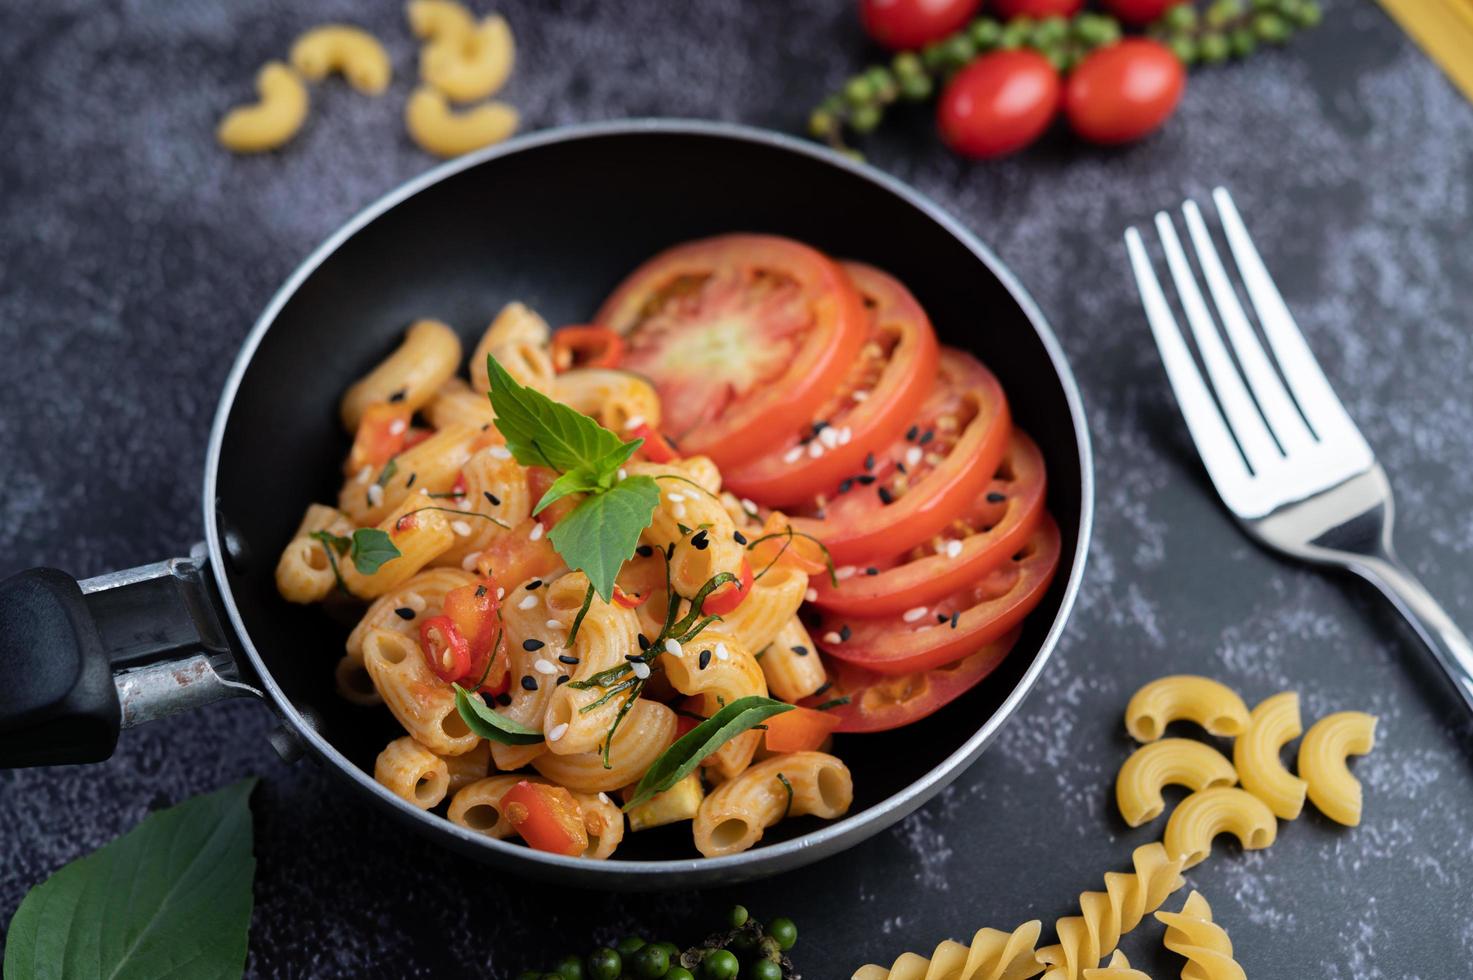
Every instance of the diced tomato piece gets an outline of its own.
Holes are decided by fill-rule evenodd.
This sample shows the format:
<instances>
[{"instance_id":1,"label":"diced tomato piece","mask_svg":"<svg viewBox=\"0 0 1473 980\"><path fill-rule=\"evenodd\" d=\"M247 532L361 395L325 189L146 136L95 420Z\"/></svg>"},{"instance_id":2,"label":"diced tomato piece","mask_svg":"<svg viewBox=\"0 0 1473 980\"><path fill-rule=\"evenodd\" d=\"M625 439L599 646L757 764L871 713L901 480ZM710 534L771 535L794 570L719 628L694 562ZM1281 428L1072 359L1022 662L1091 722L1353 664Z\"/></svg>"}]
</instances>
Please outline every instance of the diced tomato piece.
<instances>
[{"instance_id":1,"label":"diced tomato piece","mask_svg":"<svg viewBox=\"0 0 1473 980\"><path fill-rule=\"evenodd\" d=\"M553 333L550 348L551 357L555 370L560 373L576 368L616 368L622 359L624 350L624 339L615 331L607 327L595 325L571 325L560 328Z\"/></svg>"},{"instance_id":2,"label":"diced tomato piece","mask_svg":"<svg viewBox=\"0 0 1473 980\"><path fill-rule=\"evenodd\" d=\"M578 856L588 848L588 837L580 807L570 792L564 788L521 780L503 795L501 803L502 812L528 845L535 849L570 856Z\"/></svg>"},{"instance_id":3,"label":"diced tomato piece","mask_svg":"<svg viewBox=\"0 0 1473 980\"><path fill-rule=\"evenodd\" d=\"M750 593L754 579L753 571L748 560L744 558L740 567L738 581L726 583L707 596L702 605L702 613L712 615L725 615L737 609Z\"/></svg>"},{"instance_id":4,"label":"diced tomato piece","mask_svg":"<svg viewBox=\"0 0 1473 980\"><path fill-rule=\"evenodd\" d=\"M644 443L636 452L652 463L666 463L677 459L679 454L673 443L647 423L642 423L628 433L632 437L644 439Z\"/></svg>"},{"instance_id":5,"label":"diced tomato piece","mask_svg":"<svg viewBox=\"0 0 1473 980\"><path fill-rule=\"evenodd\" d=\"M366 466L377 471L405 448L411 414L410 407L401 403L380 402L369 405L362 415L345 467L345 472L353 475Z\"/></svg>"},{"instance_id":6,"label":"diced tomato piece","mask_svg":"<svg viewBox=\"0 0 1473 980\"><path fill-rule=\"evenodd\" d=\"M838 728L841 719L827 712L796 706L793 710L778 714L766 720L765 744L768 751L782 753L817 750L829 735Z\"/></svg>"},{"instance_id":7,"label":"diced tomato piece","mask_svg":"<svg viewBox=\"0 0 1473 980\"><path fill-rule=\"evenodd\" d=\"M448 615L440 615L423 620L420 627L420 642L428 666L439 678L447 683L455 682L463 678L469 669L471 661L469 644Z\"/></svg>"},{"instance_id":8,"label":"diced tomato piece","mask_svg":"<svg viewBox=\"0 0 1473 980\"><path fill-rule=\"evenodd\" d=\"M544 467L534 466L527 468L527 480L530 496L534 509L558 477L557 473ZM534 519L550 530L581 502L581 498L570 496L559 499L537 514Z\"/></svg>"},{"instance_id":9,"label":"diced tomato piece","mask_svg":"<svg viewBox=\"0 0 1473 980\"><path fill-rule=\"evenodd\" d=\"M478 687L498 687L509 673L509 660L504 649L504 639L495 579L487 577L478 582L452 590L446 594L443 605L444 614L449 617L469 646L469 663L461 678Z\"/></svg>"},{"instance_id":10,"label":"diced tomato piece","mask_svg":"<svg viewBox=\"0 0 1473 980\"><path fill-rule=\"evenodd\" d=\"M405 441L402 449L407 450L414 447L425 441L433 435L436 430L431 427L412 426L406 434Z\"/></svg>"}]
</instances>

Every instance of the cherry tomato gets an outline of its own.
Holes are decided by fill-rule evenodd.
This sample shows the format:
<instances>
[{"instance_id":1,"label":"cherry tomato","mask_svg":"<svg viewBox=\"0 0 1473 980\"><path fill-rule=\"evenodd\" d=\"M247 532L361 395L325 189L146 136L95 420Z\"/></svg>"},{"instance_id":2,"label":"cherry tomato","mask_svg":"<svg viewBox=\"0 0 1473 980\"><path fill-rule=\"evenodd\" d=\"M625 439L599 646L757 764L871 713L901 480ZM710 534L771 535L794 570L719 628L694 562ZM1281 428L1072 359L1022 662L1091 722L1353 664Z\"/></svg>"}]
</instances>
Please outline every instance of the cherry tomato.
<instances>
[{"instance_id":1,"label":"cherry tomato","mask_svg":"<svg viewBox=\"0 0 1473 980\"><path fill-rule=\"evenodd\" d=\"M819 645L830 655L880 673L899 674L927 670L952 662L1012 631L1042 599L1057 567L1060 550L1059 532L1051 517L1046 514L1033 534L1010 563L985 575L979 582L940 601L892 616L864 619L826 614L815 634Z\"/></svg>"},{"instance_id":2,"label":"cherry tomato","mask_svg":"<svg viewBox=\"0 0 1473 980\"><path fill-rule=\"evenodd\" d=\"M500 809L528 845L534 849L570 856L581 855L588 848L588 836L579 804L566 788L520 780L502 797Z\"/></svg>"},{"instance_id":3,"label":"cherry tomato","mask_svg":"<svg viewBox=\"0 0 1473 980\"><path fill-rule=\"evenodd\" d=\"M853 616L890 615L931 603L969 585L1013 556L1030 536L1042 515L1045 492L1045 472L1042 456L1033 441L1015 427L1005 456L985 493L976 498L969 510L934 538L910 552L893 558L873 560L865 567L847 566L839 571L843 577L835 588L824 575L815 578L816 606L828 612Z\"/></svg>"},{"instance_id":4,"label":"cherry tomato","mask_svg":"<svg viewBox=\"0 0 1473 980\"><path fill-rule=\"evenodd\" d=\"M626 434L631 438L643 438L644 443L637 452L650 462L657 463L670 462L678 458L679 454L671 441L647 423L642 423Z\"/></svg>"},{"instance_id":5,"label":"cherry tomato","mask_svg":"<svg viewBox=\"0 0 1473 980\"><path fill-rule=\"evenodd\" d=\"M576 368L617 368L623 355L624 343L620 335L605 327L593 325L572 325L560 328L552 334L550 353L555 370L560 373Z\"/></svg>"},{"instance_id":6,"label":"cherry tomato","mask_svg":"<svg viewBox=\"0 0 1473 980\"><path fill-rule=\"evenodd\" d=\"M853 733L886 731L910 724L934 713L978 684L1000 664L1017 641L1021 629L1014 630L956 662L928 670L896 675L881 674L840 660L825 658L831 683L823 692L805 699L805 704L832 704L825 712L839 721L835 731Z\"/></svg>"},{"instance_id":7,"label":"cherry tomato","mask_svg":"<svg viewBox=\"0 0 1473 980\"><path fill-rule=\"evenodd\" d=\"M947 347L942 353L937 381L913 423L887 450L875 453L871 465L860 470L844 493L806 508L791 520L794 528L822 540L837 565L865 566L874 558L890 556L920 545L964 514L989 483L1006 449L1011 426L1006 399L996 377L970 355Z\"/></svg>"},{"instance_id":8,"label":"cherry tomato","mask_svg":"<svg viewBox=\"0 0 1473 980\"><path fill-rule=\"evenodd\" d=\"M1084 6L1084 0L994 0L991 9L996 17L1005 21L1020 16L1038 19L1054 16L1070 17L1079 12Z\"/></svg>"},{"instance_id":9,"label":"cherry tomato","mask_svg":"<svg viewBox=\"0 0 1473 980\"><path fill-rule=\"evenodd\" d=\"M469 655L466 671L457 679L467 681L468 686L494 690L504 683L509 673L509 659L506 655L496 582L489 577L480 581L451 590L446 594L443 604L444 615L449 618L468 645Z\"/></svg>"},{"instance_id":10,"label":"cherry tomato","mask_svg":"<svg viewBox=\"0 0 1473 980\"><path fill-rule=\"evenodd\" d=\"M864 30L875 42L894 50L917 48L954 32L966 24L981 4L981 0L861 0L859 13Z\"/></svg>"},{"instance_id":11,"label":"cherry tomato","mask_svg":"<svg viewBox=\"0 0 1473 980\"><path fill-rule=\"evenodd\" d=\"M1136 26L1143 26L1160 19L1171 8L1188 0L1102 0L1103 7L1125 24Z\"/></svg>"},{"instance_id":12,"label":"cherry tomato","mask_svg":"<svg viewBox=\"0 0 1473 980\"><path fill-rule=\"evenodd\" d=\"M734 234L685 243L656 256L634 271L605 302L595 321L623 335L627 347L623 368L647 376L656 387L664 408L663 428L688 455L705 454L723 468L748 461L768 451L773 433L791 429L791 420L809 418L839 384L858 355L867 335L867 318L857 292L837 264L806 245L777 236Z\"/></svg>"},{"instance_id":13,"label":"cherry tomato","mask_svg":"<svg viewBox=\"0 0 1473 980\"><path fill-rule=\"evenodd\" d=\"M743 558L739 572L739 579L736 583L729 582L713 591L702 603L702 615L725 615L733 611L744 601L751 590L753 582L753 571L748 561Z\"/></svg>"},{"instance_id":14,"label":"cherry tomato","mask_svg":"<svg viewBox=\"0 0 1473 980\"><path fill-rule=\"evenodd\" d=\"M412 413L408 406L401 403L380 402L369 405L363 412L353 444L344 466L345 472L351 475L367 466L377 471L393 457L404 450L409 430L409 421Z\"/></svg>"},{"instance_id":15,"label":"cherry tomato","mask_svg":"<svg viewBox=\"0 0 1473 980\"><path fill-rule=\"evenodd\" d=\"M768 751L781 753L817 750L840 723L841 719L826 712L803 707L796 707L791 710L773 716L766 721L765 744Z\"/></svg>"},{"instance_id":16,"label":"cherry tomato","mask_svg":"<svg viewBox=\"0 0 1473 980\"><path fill-rule=\"evenodd\" d=\"M969 158L984 159L1006 155L1029 145L1043 133L1059 108L1061 85L1058 73L1044 56L1030 49L994 52L979 58L956 74L943 91L937 110L941 137L953 150Z\"/></svg>"},{"instance_id":17,"label":"cherry tomato","mask_svg":"<svg viewBox=\"0 0 1473 980\"><path fill-rule=\"evenodd\" d=\"M1186 73L1181 61L1164 44L1145 38L1130 38L1092 52L1071 73L1065 91L1064 108L1071 127L1081 136L1096 143L1115 144L1137 140L1159 128L1173 113L1181 98L1186 84Z\"/></svg>"},{"instance_id":18,"label":"cherry tomato","mask_svg":"<svg viewBox=\"0 0 1473 980\"><path fill-rule=\"evenodd\" d=\"M859 471L866 454L886 447L906 428L925 399L936 376L939 350L929 319L909 291L891 276L870 266L850 262L841 264L866 305L869 327L867 343L839 386L801 429L774 443L771 451L747 464L722 473L725 487L733 492L773 508L801 502L821 492L831 492L843 479Z\"/></svg>"},{"instance_id":19,"label":"cherry tomato","mask_svg":"<svg viewBox=\"0 0 1473 980\"><path fill-rule=\"evenodd\" d=\"M445 683L458 682L469 670L471 661L469 644L449 616L440 615L425 619L420 626L420 642L428 667Z\"/></svg>"}]
</instances>

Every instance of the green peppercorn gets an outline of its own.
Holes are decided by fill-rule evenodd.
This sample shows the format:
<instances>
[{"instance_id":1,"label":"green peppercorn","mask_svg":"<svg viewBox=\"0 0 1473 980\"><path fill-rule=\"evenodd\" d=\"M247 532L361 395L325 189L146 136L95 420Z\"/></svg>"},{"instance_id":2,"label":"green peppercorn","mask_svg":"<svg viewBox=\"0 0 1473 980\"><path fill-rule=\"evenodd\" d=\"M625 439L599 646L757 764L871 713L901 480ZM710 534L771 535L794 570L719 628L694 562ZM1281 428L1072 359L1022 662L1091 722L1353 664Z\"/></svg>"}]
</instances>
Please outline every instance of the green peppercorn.
<instances>
[{"instance_id":1,"label":"green peppercorn","mask_svg":"<svg viewBox=\"0 0 1473 980\"><path fill-rule=\"evenodd\" d=\"M1043 19L1036 24L1032 33L1033 44L1041 48L1060 43L1067 38L1069 31L1069 24L1063 17L1051 16Z\"/></svg>"},{"instance_id":2,"label":"green peppercorn","mask_svg":"<svg viewBox=\"0 0 1473 980\"><path fill-rule=\"evenodd\" d=\"M1303 27L1312 27L1318 24L1322 17L1322 11L1317 0L1298 0L1293 18L1294 22Z\"/></svg>"},{"instance_id":3,"label":"green peppercorn","mask_svg":"<svg viewBox=\"0 0 1473 980\"><path fill-rule=\"evenodd\" d=\"M910 51L904 51L896 54L892 62L892 70L896 78L902 82L906 79L924 75L925 70L919 56Z\"/></svg>"},{"instance_id":4,"label":"green peppercorn","mask_svg":"<svg viewBox=\"0 0 1473 980\"><path fill-rule=\"evenodd\" d=\"M1184 35L1178 35L1167 38L1166 43L1169 48L1184 65L1189 66L1193 64L1197 57L1197 46L1195 41L1192 37Z\"/></svg>"},{"instance_id":5,"label":"green peppercorn","mask_svg":"<svg viewBox=\"0 0 1473 980\"><path fill-rule=\"evenodd\" d=\"M586 960L586 968L589 980L618 980L623 970L623 963L620 954L614 949L607 947L600 947L589 954Z\"/></svg>"},{"instance_id":6,"label":"green peppercorn","mask_svg":"<svg viewBox=\"0 0 1473 980\"><path fill-rule=\"evenodd\" d=\"M670 963L668 953L662 947L655 945L646 945L639 949L634 955L631 961L632 968L635 976L652 980L663 977L669 969Z\"/></svg>"},{"instance_id":7,"label":"green peppercorn","mask_svg":"<svg viewBox=\"0 0 1473 980\"><path fill-rule=\"evenodd\" d=\"M1259 40L1275 44L1282 43L1287 40L1291 32L1291 28L1285 20L1277 14L1264 12L1255 15L1250 23L1254 33Z\"/></svg>"},{"instance_id":8,"label":"green peppercorn","mask_svg":"<svg viewBox=\"0 0 1473 980\"><path fill-rule=\"evenodd\" d=\"M930 97L934 90L934 84L929 76L923 74L910 78L902 79L900 83L900 93L903 98L912 101L923 101Z\"/></svg>"},{"instance_id":9,"label":"green peppercorn","mask_svg":"<svg viewBox=\"0 0 1473 980\"><path fill-rule=\"evenodd\" d=\"M837 121L833 114L822 109L815 109L810 115L808 122L808 132L814 139L823 139L834 133L837 127Z\"/></svg>"},{"instance_id":10,"label":"green peppercorn","mask_svg":"<svg viewBox=\"0 0 1473 980\"><path fill-rule=\"evenodd\" d=\"M882 66L872 66L865 74L875 96L881 102L894 101L896 86L894 78L889 70Z\"/></svg>"},{"instance_id":11,"label":"green peppercorn","mask_svg":"<svg viewBox=\"0 0 1473 980\"><path fill-rule=\"evenodd\" d=\"M882 112L878 106L870 105L863 105L853 109L848 118L849 125L855 132L863 134L871 132L878 127L882 117Z\"/></svg>"},{"instance_id":12,"label":"green peppercorn","mask_svg":"<svg viewBox=\"0 0 1473 980\"><path fill-rule=\"evenodd\" d=\"M1217 32L1206 32L1199 39L1199 56L1204 64L1218 64L1226 60L1230 54L1230 45L1227 37Z\"/></svg>"},{"instance_id":13,"label":"green peppercorn","mask_svg":"<svg viewBox=\"0 0 1473 980\"><path fill-rule=\"evenodd\" d=\"M664 950L670 963L677 964L681 955L681 950L673 944L668 942L659 942L652 945Z\"/></svg>"},{"instance_id":14,"label":"green peppercorn","mask_svg":"<svg viewBox=\"0 0 1473 980\"><path fill-rule=\"evenodd\" d=\"M869 80L866 76L860 75L851 78L844 84L843 93L847 101L854 106L868 105L874 97L874 92Z\"/></svg>"},{"instance_id":15,"label":"green peppercorn","mask_svg":"<svg viewBox=\"0 0 1473 980\"><path fill-rule=\"evenodd\" d=\"M977 54L976 46L968 34L964 32L958 32L945 39L944 46L946 64L951 67L960 68L970 62Z\"/></svg>"},{"instance_id":16,"label":"green peppercorn","mask_svg":"<svg viewBox=\"0 0 1473 980\"><path fill-rule=\"evenodd\" d=\"M1242 58L1249 56L1256 48L1256 39L1250 29L1241 27L1234 30L1229 38L1233 53L1235 57Z\"/></svg>"},{"instance_id":17,"label":"green peppercorn","mask_svg":"<svg viewBox=\"0 0 1473 980\"><path fill-rule=\"evenodd\" d=\"M747 980L783 980L783 972L780 964L770 960L762 959L753 962L747 972Z\"/></svg>"},{"instance_id":18,"label":"green peppercorn","mask_svg":"<svg viewBox=\"0 0 1473 980\"><path fill-rule=\"evenodd\" d=\"M1069 48L1060 45L1047 48L1040 51L1053 68L1060 73L1067 73L1074 66L1074 54Z\"/></svg>"},{"instance_id":19,"label":"green peppercorn","mask_svg":"<svg viewBox=\"0 0 1473 980\"><path fill-rule=\"evenodd\" d=\"M615 947L622 957L629 957L645 946L646 942L642 938L631 935L620 939Z\"/></svg>"},{"instance_id":20,"label":"green peppercorn","mask_svg":"<svg viewBox=\"0 0 1473 980\"><path fill-rule=\"evenodd\" d=\"M1198 21L1196 8L1189 2L1180 2L1168 9L1162 19L1166 26L1173 30L1188 30L1194 28Z\"/></svg>"},{"instance_id":21,"label":"green peppercorn","mask_svg":"<svg viewBox=\"0 0 1473 980\"><path fill-rule=\"evenodd\" d=\"M749 918L748 910L744 906L736 905L729 910L727 917L727 921L730 928L734 929L738 929L745 925Z\"/></svg>"},{"instance_id":22,"label":"green peppercorn","mask_svg":"<svg viewBox=\"0 0 1473 980\"><path fill-rule=\"evenodd\" d=\"M943 68L946 62L946 54L943 44L939 41L933 41L923 47L921 53L921 59L924 67L929 71L937 71Z\"/></svg>"},{"instance_id":23,"label":"green peppercorn","mask_svg":"<svg viewBox=\"0 0 1473 980\"><path fill-rule=\"evenodd\" d=\"M688 970L680 966L672 966L669 971L665 974L665 980L694 980L693 974Z\"/></svg>"},{"instance_id":24,"label":"green peppercorn","mask_svg":"<svg viewBox=\"0 0 1473 980\"><path fill-rule=\"evenodd\" d=\"M717 949L706 954L701 963L701 973L703 980L737 980L740 970L740 965L736 956L728 950L722 949Z\"/></svg>"},{"instance_id":25,"label":"green peppercorn","mask_svg":"<svg viewBox=\"0 0 1473 980\"><path fill-rule=\"evenodd\" d=\"M1012 50L1017 49L1025 45L1031 36L1034 24L1030 18L1019 16L1009 21L1002 27L998 41L998 47L1005 50Z\"/></svg>"},{"instance_id":26,"label":"green peppercorn","mask_svg":"<svg viewBox=\"0 0 1473 980\"><path fill-rule=\"evenodd\" d=\"M554 973L563 980L585 980L585 973L582 960L577 955L568 955L559 961Z\"/></svg>"},{"instance_id":27,"label":"green peppercorn","mask_svg":"<svg viewBox=\"0 0 1473 980\"><path fill-rule=\"evenodd\" d=\"M1206 11L1205 19L1208 26L1213 27L1223 27L1243 14L1242 0L1214 0Z\"/></svg>"},{"instance_id":28,"label":"green peppercorn","mask_svg":"<svg viewBox=\"0 0 1473 980\"><path fill-rule=\"evenodd\" d=\"M989 50L998 45L1002 30L1001 25L995 20L986 17L973 20L966 30L979 51Z\"/></svg>"},{"instance_id":29,"label":"green peppercorn","mask_svg":"<svg viewBox=\"0 0 1473 980\"><path fill-rule=\"evenodd\" d=\"M1119 38L1120 30L1118 22L1106 15L1085 12L1078 15L1072 26L1072 36L1079 42L1091 48L1112 43Z\"/></svg>"},{"instance_id":30,"label":"green peppercorn","mask_svg":"<svg viewBox=\"0 0 1473 980\"><path fill-rule=\"evenodd\" d=\"M795 923L788 917L777 917L768 926L768 932L778 943L783 951L789 951L796 943L798 934Z\"/></svg>"}]
</instances>

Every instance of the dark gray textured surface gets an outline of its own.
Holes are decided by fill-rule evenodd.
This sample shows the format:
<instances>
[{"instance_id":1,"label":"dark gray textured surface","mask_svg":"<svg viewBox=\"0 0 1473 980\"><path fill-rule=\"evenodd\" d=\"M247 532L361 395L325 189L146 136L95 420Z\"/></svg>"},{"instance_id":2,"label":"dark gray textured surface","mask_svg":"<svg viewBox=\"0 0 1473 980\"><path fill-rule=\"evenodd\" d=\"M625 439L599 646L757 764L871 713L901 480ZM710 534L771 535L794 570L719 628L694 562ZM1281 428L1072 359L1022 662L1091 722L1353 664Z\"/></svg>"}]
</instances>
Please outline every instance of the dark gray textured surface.
<instances>
[{"instance_id":1,"label":"dark gray textured surface","mask_svg":"<svg viewBox=\"0 0 1473 980\"><path fill-rule=\"evenodd\" d=\"M1214 673L1252 700L1292 685L1303 693L1307 717L1354 706L1382 716L1377 753L1357 764L1369 795L1364 826L1347 833L1312 814L1285 827L1272 850L1245 856L1226 844L1189 878L1210 897L1250 977L1458 977L1473 958L1473 729L1392 615L1360 585L1275 561L1241 538L1210 497L1169 397L1124 267L1123 226L1217 183L1229 184L1313 347L1390 472L1401 504L1401 549L1462 623L1473 625L1473 466L1468 231L1473 214L1473 110L1372 4L1334 3L1323 28L1244 65L1194 75L1181 111L1164 133L1138 147L1103 153L1057 137L1010 162L970 167L941 151L922 112L871 148L873 159L954 210L1008 261L1054 323L1081 377L1099 464L1097 534L1077 615L1037 692L980 763L934 804L844 858L734 893L572 899L461 864L348 804L327 771L281 764L264 742L270 714L257 704L230 704L128 733L115 760L101 767L0 773L0 923L42 876L132 826L148 809L253 773L265 777L256 797L258 874L249 971L256 976L443 976L520 970L527 950L588 945L636 922L660 922L689 937L731 900L799 918L804 975L839 978L859 963L991 926L1059 915L1151 832L1127 830L1113 815L1109 788L1127 747L1118 716L1134 686L1171 670ZM300 258L356 210L432 163L406 142L398 119L414 56L396 4L250 2L174 5L62 3L0 10L0 437L7 479L0 500L0 573L45 561L84 576L180 552L200 535L197 497L206 436L218 386L254 315ZM848 3L526 3L505 5L520 43L520 66L507 92L531 126L645 114L724 118L788 129L866 54ZM280 155L234 160L212 143L218 113L249 95L253 70L306 26L329 18L361 21L389 41L399 74L387 98L370 101L336 84L314 89L314 112L302 136ZM1152 964L1159 932L1146 926L1123 944L1137 963ZM1179 962L1160 956L1152 972L1166 977Z\"/></svg>"}]
</instances>

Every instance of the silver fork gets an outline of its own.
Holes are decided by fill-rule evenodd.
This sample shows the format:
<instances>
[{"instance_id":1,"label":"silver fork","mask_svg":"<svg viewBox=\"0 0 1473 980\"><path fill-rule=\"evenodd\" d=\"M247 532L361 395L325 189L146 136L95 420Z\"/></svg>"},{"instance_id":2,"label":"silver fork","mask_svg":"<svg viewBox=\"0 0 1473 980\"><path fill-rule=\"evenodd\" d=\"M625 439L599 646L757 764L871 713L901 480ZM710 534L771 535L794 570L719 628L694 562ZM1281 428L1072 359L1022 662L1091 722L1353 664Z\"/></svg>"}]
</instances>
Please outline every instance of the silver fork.
<instances>
[{"instance_id":1,"label":"silver fork","mask_svg":"<svg viewBox=\"0 0 1473 980\"><path fill-rule=\"evenodd\" d=\"M1216 188L1212 195L1235 265L1278 369L1274 365L1247 317L1198 207L1189 199L1181 209L1201 272L1236 361L1227 350L1168 213L1156 213L1155 223L1170 274L1207 376L1204 380L1180 330L1136 227L1126 229L1125 242L1144 308L1182 414L1209 475L1223 502L1248 534L1267 547L1304 560L1347 568L1371 582L1391 601L1422 638L1466 704L1473 712L1473 646L1435 599L1397 557L1391 544L1395 503L1384 470L1330 386L1267 271L1226 189Z\"/></svg>"}]
</instances>

